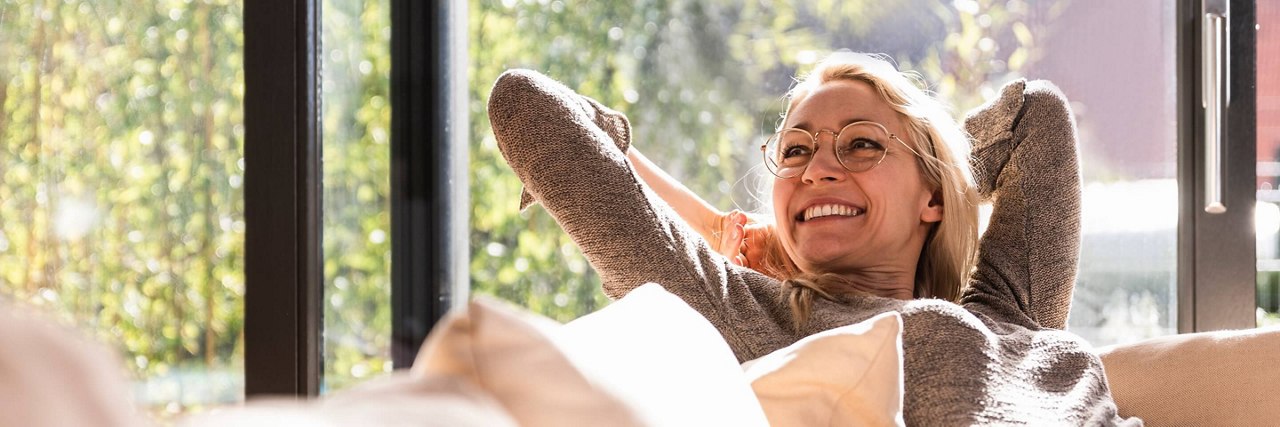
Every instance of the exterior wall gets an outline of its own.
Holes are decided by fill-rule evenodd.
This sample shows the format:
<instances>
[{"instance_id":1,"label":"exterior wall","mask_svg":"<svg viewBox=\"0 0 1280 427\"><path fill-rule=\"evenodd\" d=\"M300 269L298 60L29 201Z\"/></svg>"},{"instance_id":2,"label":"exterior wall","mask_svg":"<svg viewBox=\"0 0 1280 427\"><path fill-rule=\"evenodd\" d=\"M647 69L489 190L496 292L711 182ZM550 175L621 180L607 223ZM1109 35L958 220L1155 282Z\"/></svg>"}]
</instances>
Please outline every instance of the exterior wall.
<instances>
[{"instance_id":1,"label":"exterior wall","mask_svg":"<svg viewBox=\"0 0 1280 427\"><path fill-rule=\"evenodd\" d=\"M1270 1L1258 1L1257 6L1258 27L1257 66L1257 154L1259 161L1280 161L1280 2ZM1265 178L1273 188L1277 186L1279 178Z\"/></svg>"}]
</instances>

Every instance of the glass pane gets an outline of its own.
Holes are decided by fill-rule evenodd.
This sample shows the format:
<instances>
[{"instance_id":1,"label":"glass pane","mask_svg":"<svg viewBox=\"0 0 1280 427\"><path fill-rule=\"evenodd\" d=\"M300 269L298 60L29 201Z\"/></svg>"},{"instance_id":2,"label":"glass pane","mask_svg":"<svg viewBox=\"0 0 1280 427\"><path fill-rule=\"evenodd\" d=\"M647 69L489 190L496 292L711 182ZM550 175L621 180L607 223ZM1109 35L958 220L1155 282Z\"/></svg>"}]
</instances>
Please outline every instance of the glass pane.
<instances>
[{"instance_id":1,"label":"glass pane","mask_svg":"<svg viewBox=\"0 0 1280 427\"><path fill-rule=\"evenodd\" d=\"M333 391L388 372L392 369L390 357L390 156L389 123L390 20L388 0L325 0L322 4L321 68L323 177L324 337L324 379L321 392Z\"/></svg>"},{"instance_id":2,"label":"glass pane","mask_svg":"<svg viewBox=\"0 0 1280 427\"><path fill-rule=\"evenodd\" d=\"M1070 328L1094 342L1104 344L1173 332L1177 189L1175 177L1173 5L1160 1L1112 2L868 1L802 3L785 6L769 2L594 2L570 6L561 1L471 0L470 20L472 121L472 281L475 292L500 296L565 321L608 303L599 290L599 280L574 245L541 208L516 213L520 183L502 160L484 115L489 88L499 72L516 66L540 70L630 116L635 133L634 146L721 209L759 210L766 176L755 147L776 122L793 76L836 48L889 54L904 69L917 71L960 114L994 95L1002 83L1018 77L1047 78L1058 83L1074 103L1080 126L1086 182L1085 253ZM1118 75L1145 76L1140 79L1114 79Z\"/></svg>"},{"instance_id":3,"label":"glass pane","mask_svg":"<svg viewBox=\"0 0 1280 427\"><path fill-rule=\"evenodd\" d=\"M0 297L35 306L118 349L135 379L136 400L158 417L168 419L183 412L243 399L243 143L242 10L240 1L69 0L65 1L0 1L0 208Z\"/></svg>"},{"instance_id":4,"label":"glass pane","mask_svg":"<svg viewBox=\"0 0 1280 427\"><path fill-rule=\"evenodd\" d=\"M1256 4L1256 16L1259 29L1257 36L1257 160L1258 187L1256 213L1257 253L1257 305L1258 326L1280 325L1280 31L1280 3L1263 1Z\"/></svg>"},{"instance_id":5,"label":"glass pane","mask_svg":"<svg viewBox=\"0 0 1280 427\"><path fill-rule=\"evenodd\" d=\"M1176 333L1176 278L1178 190L1176 178L1177 140L1176 130L1175 3L1151 0L1125 2L1073 2L1050 15L1054 29L1043 38L1042 57L1027 75L1052 80L1070 97L1078 122L1084 183L1083 216L1084 237L1077 286L1068 328L1098 346ZM1119 78L1115 76L1143 76L1139 78Z\"/></svg>"}]
</instances>

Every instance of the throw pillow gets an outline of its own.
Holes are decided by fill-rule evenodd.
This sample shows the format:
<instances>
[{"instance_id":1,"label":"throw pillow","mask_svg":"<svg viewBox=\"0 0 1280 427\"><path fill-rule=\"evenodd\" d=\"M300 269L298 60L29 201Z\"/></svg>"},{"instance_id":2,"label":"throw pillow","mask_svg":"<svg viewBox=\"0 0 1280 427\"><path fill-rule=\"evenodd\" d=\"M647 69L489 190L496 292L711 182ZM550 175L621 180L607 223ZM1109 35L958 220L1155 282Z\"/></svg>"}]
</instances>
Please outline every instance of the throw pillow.
<instances>
[{"instance_id":1,"label":"throw pillow","mask_svg":"<svg viewBox=\"0 0 1280 427\"><path fill-rule=\"evenodd\" d=\"M744 364L747 376L772 426L801 426L904 425L902 410L903 398L902 320L897 312L888 312L859 323L829 330L804 338L790 346Z\"/></svg>"},{"instance_id":2,"label":"throw pillow","mask_svg":"<svg viewBox=\"0 0 1280 427\"><path fill-rule=\"evenodd\" d=\"M598 311L566 324L562 330L562 340L590 377L634 408L646 424L665 426L679 425L700 426L721 425L744 426L767 426L768 422L731 349L711 323L682 300L656 284L650 283L633 290L623 298Z\"/></svg>"},{"instance_id":3,"label":"throw pillow","mask_svg":"<svg viewBox=\"0 0 1280 427\"><path fill-rule=\"evenodd\" d=\"M520 425L530 427L603 425L642 426L639 416L605 389L598 386L581 371L562 350L554 337L559 324L500 302L481 297L470 302L465 310L455 310L446 315L429 335L412 367L412 371L416 376L456 375L469 379L496 399Z\"/></svg>"}]
</instances>

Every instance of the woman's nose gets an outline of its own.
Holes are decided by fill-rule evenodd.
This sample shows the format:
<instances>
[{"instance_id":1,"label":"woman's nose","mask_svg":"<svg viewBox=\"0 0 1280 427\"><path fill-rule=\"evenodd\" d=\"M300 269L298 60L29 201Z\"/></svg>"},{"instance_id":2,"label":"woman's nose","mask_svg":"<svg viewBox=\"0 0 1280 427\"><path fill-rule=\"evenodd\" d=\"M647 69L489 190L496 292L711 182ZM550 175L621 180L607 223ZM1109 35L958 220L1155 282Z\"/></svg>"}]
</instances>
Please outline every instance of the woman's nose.
<instances>
[{"instance_id":1,"label":"woman's nose","mask_svg":"<svg viewBox=\"0 0 1280 427\"><path fill-rule=\"evenodd\" d=\"M827 149L828 146L834 146L834 141L824 143L820 143L817 151L811 159L802 177L803 183L813 183L819 181L842 181L847 175L845 168L841 165L835 154L835 149Z\"/></svg>"}]
</instances>

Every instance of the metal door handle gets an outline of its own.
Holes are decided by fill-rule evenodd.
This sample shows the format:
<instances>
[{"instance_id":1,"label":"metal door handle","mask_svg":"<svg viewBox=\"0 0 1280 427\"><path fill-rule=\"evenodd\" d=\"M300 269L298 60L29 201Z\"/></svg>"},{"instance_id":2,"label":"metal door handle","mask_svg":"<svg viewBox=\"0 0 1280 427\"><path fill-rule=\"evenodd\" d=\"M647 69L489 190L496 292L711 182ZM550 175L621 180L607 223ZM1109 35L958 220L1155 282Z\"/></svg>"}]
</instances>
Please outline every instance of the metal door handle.
<instances>
[{"instance_id":1,"label":"metal door handle","mask_svg":"<svg viewBox=\"0 0 1280 427\"><path fill-rule=\"evenodd\" d=\"M1223 199L1224 175L1225 171L1222 135L1223 121L1223 111L1225 106L1223 69L1225 62L1225 45L1226 17L1219 13L1205 13L1203 18L1202 37L1202 102L1205 109L1204 132L1205 212L1212 214L1226 213L1226 206Z\"/></svg>"}]
</instances>

